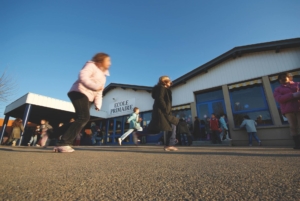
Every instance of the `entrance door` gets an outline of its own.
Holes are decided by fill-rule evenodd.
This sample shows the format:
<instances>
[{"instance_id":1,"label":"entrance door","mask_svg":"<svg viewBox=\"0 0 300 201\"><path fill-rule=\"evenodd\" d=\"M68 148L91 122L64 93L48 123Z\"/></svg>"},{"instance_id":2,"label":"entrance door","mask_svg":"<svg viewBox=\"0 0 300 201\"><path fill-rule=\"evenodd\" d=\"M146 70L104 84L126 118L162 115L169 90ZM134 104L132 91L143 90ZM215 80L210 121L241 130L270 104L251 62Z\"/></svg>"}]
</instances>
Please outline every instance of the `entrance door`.
<instances>
[{"instance_id":1,"label":"entrance door","mask_svg":"<svg viewBox=\"0 0 300 201\"><path fill-rule=\"evenodd\" d=\"M225 114L226 112L224 100L214 100L216 101L211 101L202 103L198 103L197 106L197 114L199 119L202 120L206 119L207 117L211 117L212 112L213 113L217 116L219 116L224 113Z\"/></svg>"}]
</instances>

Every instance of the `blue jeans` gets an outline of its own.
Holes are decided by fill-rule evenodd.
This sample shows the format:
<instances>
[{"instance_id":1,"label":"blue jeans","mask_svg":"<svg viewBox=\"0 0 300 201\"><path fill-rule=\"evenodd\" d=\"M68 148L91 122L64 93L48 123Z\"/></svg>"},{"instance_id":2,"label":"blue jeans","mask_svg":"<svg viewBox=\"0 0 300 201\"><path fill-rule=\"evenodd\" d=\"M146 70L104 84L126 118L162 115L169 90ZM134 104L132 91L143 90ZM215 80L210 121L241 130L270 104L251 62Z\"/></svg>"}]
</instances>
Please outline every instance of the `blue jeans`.
<instances>
[{"instance_id":1,"label":"blue jeans","mask_svg":"<svg viewBox=\"0 0 300 201\"><path fill-rule=\"evenodd\" d=\"M33 136L32 136L28 144L31 144L33 142L32 146L35 146L37 141L37 135Z\"/></svg>"},{"instance_id":2,"label":"blue jeans","mask_svg":"<svg viewBox=\"0 0 300 201\"><path fill-rule=\"evenodd\" d=\"M256 132L250 132L248 133L249 139L249 145L252 145L252 135L258 143L261 142L258 137L257 138Z\"/></svg>"}]
</instances>

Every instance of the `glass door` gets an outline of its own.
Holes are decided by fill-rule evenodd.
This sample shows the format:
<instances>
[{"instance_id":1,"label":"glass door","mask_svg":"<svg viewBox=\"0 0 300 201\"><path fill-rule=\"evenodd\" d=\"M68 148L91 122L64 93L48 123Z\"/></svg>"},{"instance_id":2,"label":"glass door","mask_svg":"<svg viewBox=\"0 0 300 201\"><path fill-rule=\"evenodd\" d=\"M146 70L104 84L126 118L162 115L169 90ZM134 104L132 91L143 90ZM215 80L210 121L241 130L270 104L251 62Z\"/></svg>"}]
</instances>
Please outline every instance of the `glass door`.
<instances>
[{"instance_id":1,"label":"glass door","mask_svg":"<svg viewBox=\"0 0 300 201\"><path fill-rule=\"evenodd\" d=\"M199 140L209 140L209 139L206 134L205 127L205 123L207 118L210 118L212 113L213 113L218 117L220 117L221 114L225 114L226 112L224 100L214 100L216 101L211 101L203 103L198 103L197 106L197 114L200 121L200 127L199 129L200 133L196 134L198 136L193 136Z\"/></svg>"}]
</instances>

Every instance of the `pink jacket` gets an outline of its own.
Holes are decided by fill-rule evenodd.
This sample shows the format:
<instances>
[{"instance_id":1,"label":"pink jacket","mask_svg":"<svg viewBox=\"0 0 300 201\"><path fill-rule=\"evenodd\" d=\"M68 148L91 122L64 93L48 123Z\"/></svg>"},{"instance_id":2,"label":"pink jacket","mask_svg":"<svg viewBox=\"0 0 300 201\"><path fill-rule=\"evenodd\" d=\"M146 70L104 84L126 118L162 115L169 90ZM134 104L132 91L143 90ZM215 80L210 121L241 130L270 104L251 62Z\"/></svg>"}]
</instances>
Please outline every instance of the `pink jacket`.
<instances>
[{"instance_id":1,"label":"pink jacket","mask_svg":"<svg viewBox=\"0 0 300 201\"><path fill-rule=\"evenodd\" d=\"M299 82L290 82L290 84L285 85L281 85L275 89L274 94L273 94L275 98L276 101L279 102L281 111L283 115L284 114L294 112L299 112L300 110L300 100L294 98L293 93L298 92L299 90Z\"/></svg>"},{"instance_id":2,"label":"pink jacket","mask_svg":"<svg viewBox=\"0 0 300 201\"><path fill-rule=\"evenodd\" d=\"M95 106L100 109L102 105L102 96L106 81L106 76L110 76L108 71L104 72L97 67L93 61L88 61L82 69L79 74L78 80L74 83L69 92L74 91L81 92L87 96L90 102L94 102Z\"/></svg>"}]
</instances>

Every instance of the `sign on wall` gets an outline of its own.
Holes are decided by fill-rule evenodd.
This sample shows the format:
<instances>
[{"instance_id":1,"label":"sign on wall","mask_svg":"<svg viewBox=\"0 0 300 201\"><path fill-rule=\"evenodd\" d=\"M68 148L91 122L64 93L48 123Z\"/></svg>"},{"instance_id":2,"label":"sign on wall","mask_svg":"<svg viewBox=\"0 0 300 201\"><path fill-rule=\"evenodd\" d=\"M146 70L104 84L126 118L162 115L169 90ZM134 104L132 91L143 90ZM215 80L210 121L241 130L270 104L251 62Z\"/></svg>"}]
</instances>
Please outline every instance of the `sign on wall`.
<instances>
[{"instance_id":1,"label":"sign on wall","mask_svg":"<svg viewBox=\"0 0 300 201\"><path fill-rule=\"evenodd\" d=\"M112 116L120 116L124 114L129 114L133 112L133 108L135 107L135 100L134 98L132 99L128 99L114 102L109 105L109 115Z\"/></svg>"}]
</instances>

